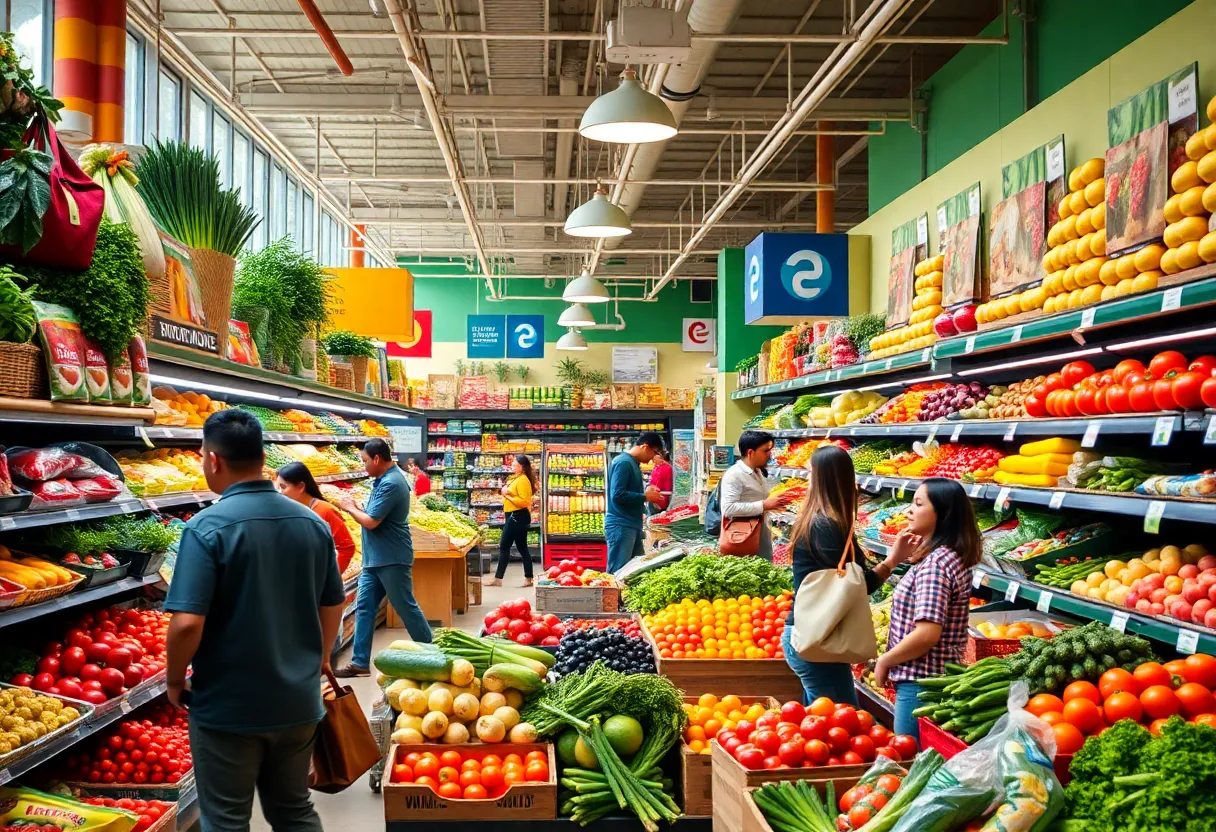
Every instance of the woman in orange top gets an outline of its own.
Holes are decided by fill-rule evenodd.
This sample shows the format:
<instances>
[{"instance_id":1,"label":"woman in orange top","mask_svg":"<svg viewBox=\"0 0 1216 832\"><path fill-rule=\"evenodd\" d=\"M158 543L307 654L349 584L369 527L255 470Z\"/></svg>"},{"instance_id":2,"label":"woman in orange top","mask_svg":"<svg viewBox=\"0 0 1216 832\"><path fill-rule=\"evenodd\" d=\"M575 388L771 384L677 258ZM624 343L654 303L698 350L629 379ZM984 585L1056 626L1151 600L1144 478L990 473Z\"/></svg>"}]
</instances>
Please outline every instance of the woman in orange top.
<instances>
[{"instance_id":1,"label":"woman in orange top","mask_svg":"<svg viewBox=\"0 0 1216 832\"><path fill-rule=\"evenodd\" d=\"M344 573L351 561L355 552L355 544L339 510L325 501L314 478L306 466L300 462L291 462L276 471L276 488L284 495L310 508L328 524L334 539L340 573Z\"/></svg>"},{"instance_id":2,"label":"woman in orange top","mask_svg":"<svg viewBox=\"0 0 1216 832\"><path fill-rule=\"evenodd\" d=\"M530 459L522 454L516 456L512 465L512 473L501 490L504 503L505 524L503 529L495 578L486 583L490 586L501 586L508 565L512 543L517 547L522 558L525 577L524 588L533 584L533 565L527 543L527 536L531 521L530 509L535 488L535 476Z\"/></svg>"}]
</instances>

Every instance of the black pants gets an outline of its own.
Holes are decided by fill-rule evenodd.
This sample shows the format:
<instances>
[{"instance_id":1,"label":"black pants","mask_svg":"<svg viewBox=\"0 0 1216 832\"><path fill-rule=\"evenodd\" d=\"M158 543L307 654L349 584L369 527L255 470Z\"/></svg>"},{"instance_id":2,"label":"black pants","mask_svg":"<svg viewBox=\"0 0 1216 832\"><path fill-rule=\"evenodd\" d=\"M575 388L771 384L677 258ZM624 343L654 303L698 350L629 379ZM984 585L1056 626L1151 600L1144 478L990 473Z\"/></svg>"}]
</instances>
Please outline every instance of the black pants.
<instances>
[{"instance_id":1,"label":"black pants","mask_svg":"<svg viewBox=\"0 0 1216 832\"><path fill-rule=\"evenodd\" d=\"M527 536L530 525L530 511L526 507L507 514L500 542L498 561L495 576L500 580L504 577L509 561L509 555L512 544L516 546L522 557L525 577L529 579L533 578L533 566L527 542Z\"/></svg>"}]
</instances>

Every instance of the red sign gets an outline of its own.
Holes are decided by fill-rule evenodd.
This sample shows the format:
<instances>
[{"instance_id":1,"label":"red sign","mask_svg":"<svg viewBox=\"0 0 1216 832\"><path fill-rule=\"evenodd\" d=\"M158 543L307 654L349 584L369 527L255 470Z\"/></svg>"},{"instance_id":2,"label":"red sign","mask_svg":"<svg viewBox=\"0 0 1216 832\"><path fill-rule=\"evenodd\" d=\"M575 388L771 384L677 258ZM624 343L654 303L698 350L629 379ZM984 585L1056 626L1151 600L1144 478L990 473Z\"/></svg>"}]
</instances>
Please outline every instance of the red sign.
<instances>
[{"instance_id":1,"label":"red sign","mask_svg":"<svg viewBox=\"0 0 1216 832\"><path fill-rule=\"evenodd\" d=\"M432 357L432 310L414 310L414 339L409 342L388 342L386 347L388 357L427 358Z\"/></svg>"}]
</instances>

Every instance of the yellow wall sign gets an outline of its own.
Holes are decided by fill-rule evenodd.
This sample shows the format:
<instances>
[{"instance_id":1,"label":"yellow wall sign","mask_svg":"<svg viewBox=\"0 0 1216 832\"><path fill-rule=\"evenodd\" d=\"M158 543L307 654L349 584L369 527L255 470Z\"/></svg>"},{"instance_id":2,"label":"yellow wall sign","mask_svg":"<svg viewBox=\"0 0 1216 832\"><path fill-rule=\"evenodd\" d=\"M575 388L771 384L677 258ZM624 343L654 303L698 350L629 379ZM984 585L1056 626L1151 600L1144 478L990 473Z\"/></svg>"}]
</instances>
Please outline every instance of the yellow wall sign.
<instances>
[{"instance_id":1,"label":"yellow wall sign","mask_svg":"<svg viewBox=\"0 0 1216 832\"><path fill-rule=\"evenodd\" d=\"M325 272L333 277L330 316L330 326L335 330L346 330L381 341L395 342L412 340L414 332L413 276L408 270L401 268L330 268Z\"/></svg>"}]
</instances>

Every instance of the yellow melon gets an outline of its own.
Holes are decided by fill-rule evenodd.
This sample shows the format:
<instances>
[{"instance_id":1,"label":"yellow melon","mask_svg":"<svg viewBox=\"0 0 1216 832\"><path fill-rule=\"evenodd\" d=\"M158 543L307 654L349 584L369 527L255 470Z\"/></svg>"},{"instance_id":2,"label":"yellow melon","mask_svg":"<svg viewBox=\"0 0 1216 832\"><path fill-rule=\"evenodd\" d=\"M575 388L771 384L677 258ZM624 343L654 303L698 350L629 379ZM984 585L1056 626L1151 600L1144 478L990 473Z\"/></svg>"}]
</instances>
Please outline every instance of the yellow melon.
<instances>
[{"instance_id":1,"label":"yellow melon","mask_svg":"<svg viewBox=\"0 0 1216 832\"><path fill-rule=\"evenodd\" d=\"M1198 163L1192 160L1188 160L1177 168L1171 178L1171 186L1174 193L1182 193L1190 188L1200 184L1201 181L1198 173Z\"/></svg>"},{"instance_id":2,"label":"yellow melon","mask_svg":"<svg viewBox=\"0 0 1216 832\"><path fill-rule=\"evenodd\" d=\"M1198 243L1198 253L1205 263L1209 263L1216 262L1216 231L1207 233Z\"/></svg>"},{"instance_id":3,"label":"yellow melon","mask_svg":"<svg viewBox=\"0 0 1216 832\"><path fill-rule=\"evenodd\" d=\"M1057 298L1057 296L1051 296L1046 299L1043 308L1043 313L1049 315L1054 314Z\"/></svg>"},{"instance_id":4,"label":"yellow melon","mask_svg":"<svg viewBox=\"0 0 1216 832\"><path fill-rule=\"evenodd\" d=\"M1176 248L1187 241L1200 239L1207 233L1208 225L1206 217L1188 216L1179 221L1167 225L1164 234L1165 244L1170 248ZM1141 268L1140 271L1148 271L1148 268Z\"/></svg>"},{"instance_id":5,"label":"yellow melon","mask_svg":"<svg viewBox=\"0 0 1216 832\"><path fill-rule=\"evenodd\" d=\"M1093 207L1104 202L1105 197L1104 190L1105 182L1103 177L1099 177L1086 185L1084 190L1086 201L1089 206Z\"/></svg>"},{"instance_id":6,"label":"yellow melon","mask_svg":"<svg viewBox=\"0 0 1216 832\"><path fill-rule=\"evenodd\" d=\"M1103 287L1099 284L1086 287L1082 292L1080 303L1083 305L1089 305L1100 301Z\"/></svg>"},{"instance_id":7,"label":"yellow melon","mask_svg":"<svg viewBox=\"0 0 1216 832\"><path fill-rule=\"evenodd\" d=\"M1205 183L1211 183L1216 182L1216 149L1204 155L1197 163L1197 173L1200 179Z\"/></svg>"},{"instance_id":8,"label":"yellow melon","mask_svg":"<svg viewBox=\"0 0 1216 832\"><path fill-rule=\"evenodd\" d=\"M1178 267L1178 271L1184 271L1198 267L1203 261L1199 252L1199 240L1191 240L1184 243L1175 250L1176 254L1175 261ZM1163 256L1162 271L1167 274L1171 273L1164 269L1164 258Z\"/></svg>"},{"instance_id":9,"label":"yellow melon","mask_svg":"<svg viewBox=\"0 0 1216 832\"><path fill-rule=\"evenodd\" d=\"M1104 228L1097 230L1090 235L1090 249L1092 254L1096 256L1104 256L1106 253L1106 231Z\"/></svg>"},{"instance_id":10,"label":"yellow melon","mask_svg":"<svg viewBox=\"0 0 1216 832\"><path fill-rule=\"evenodd\" d=\"M1122 280L1115 286L1117 295L1120 296L1125 296L1130 294L1134 291L1133 287L1134 283L1134 279L1129 279L1127 280Z\"/></svg>"},{"instance_id":11,"label":"yellow melon","mask_svg":"<svg viewBox=\"0 0 1216 832\"><path fill-rule=\"evenodd\" d=\"M1081 178L1082 167L1078 166L1069 173L1067 180L1068 187L1070 192L1074 192L1083 189L1085 184Z\"/></svg>"},{"instance_id":12,"label":"yellow melon","mask_svg":"<svg viewBox=\"0 0 1216 832\"><path fill-rule=\"evenodd\" d=\"M1182 219L1185 215L1182 210L1182 206L1183 194L1173 194L1167 200L1164 207L1164 217L1167 223L1175 223Z\"/></svg>"},{"instance_id":13,"label":"yellow melon","mask_svg":"<svg viewBox=\"0 0 1216 832\"><path fill-rule=\"evenodd\" d=\"M1134 265L1137 272L1142 273L1152 271L1158 269L1161 256L1165 252L1166 247L1155 243L1144 247L1134 253Z\"/></svg>"},{"instance_id":14,"label":"yellow melon","mask_svg":"<svg viewBox=\"0 0 1216 832\"><path fill-rule=\"evenodd\" d=\"M1101 300L1104 301L1110 300L1118 296L1117 287L1113 285L1103 285L1101 291Z\"/></svg>"},{"instance_id":15,"label":"yellow melon","mask_svg":"<svg viewBox=\"0 0 1216 832\"><path fill-rule=\"evenodd\" d=\"M1208 213L1204 207L1203 202L1203 197L1206 190L1203 186L1195 186L1181 194L1180 207L1183 216L1201 216ZM1175 222L1179 220L1166 220L1170 222Z\"/></svg>"},{"instance_id":16,"label":"yellow melon","mask_svg":"<svg viewBox=\"0 0 1216 832\"><path fill-rule=\"evenodd\" d=\"M1086 186L1103 177L1105 162L1104 158L1097 157L1089 160L1082 165L1080 171L1080 178L1083 185Z\"/></svg>"},{"instance_id":17,"label":"yellow melon","mask_svg":"<svg viewBox=\"0 0 1216 832\"><path fill-rule=\"evenodd\" d=\"M1208 185L1203 194L1202 199L1202 204L1205 210L1211 213L1216 213L1216 183ZM1212 135L1216 135L1216 131L1213 131Z\"/></svg>"},{"instance_id":18,"label":"yellow melon","mask_svg":"<svg viewBox=\"0 0 1216 832\"><path fill-rule=\"evenodd\" d=\"M1119 278L1117 272L1118 258L1112 260L1108 260L1101 265L1099 272L1099 278L1100 282L1106 285L1113 285L1119 282Z\"/></svg>"},{"instance_id":19,"label":"yellow melon","mask_svg":"<svg viewBox=\"0 0 1216 832\"><path fill-rule=\"evenodd\" d=\"M1072 291L1078 288L1078 284L1076 278L1077 266L1071 265L1066 268L1062 277L1061 284L1065 291Z\"/></svg>"},{"instance_id":20,"label":"yellow melon","mask_svg":"<svg viewBox=\"0 0 1216 832\"><path fill-rule=\"evenodd\" d=\"M1160 269L1166 274L1172 274L1181 270L1177 260L1179 249L1169 249L1162 257L1160 261Z\"/></svg>"},{"instance_id":21,"label":"yellow melon","mask_svg":"<svg viewBox=\"0 0 1216 832\"><path fill-rule=\"evenodd\" d=\"M1158 278L1163 274L1159 271L1155 270L1139 274L1131 281L1132 287L1131 291L1134 293L1149 291L1157 288L1158 282Z\"/></svg>"},{"instance_id":22,"label":"yellow melon","mask_svg":"<svg viewBox=\"0 0 1216 832\"><path fill-rule=\"evenodd\" d=\"M1090 233L1094 230L1091 220L1091 208L1086 208L1080 212L1077 216L1075 227L1078 233L1082 235Z\"/></svg>"},{"instance_id":23,"label":"yellow melon","mask_svg":"<svg viewBox=\"0 0 1216 832\"><path fill-rule=\"evenodd\" d=\"M1088 206L1084 190L1082 189L1070 194L1071 206L1074 214L1078 214Z\"/></svg>"},{"instance_id":24,"label":"yellow melon","mask_svg":"<svg viewBox=\"0 0 1216 832\"><path fill-rule=\"evenodd\" d=\"M1084 235L1073 243L1074 253L1079 262L1084 262L1090 259L1094 256L1092 249L1092 238L1095 232L1091 232Z\"/></svg>"},{"instance_id":25,"label":"yellow melon","mask_svg":"<svg viewBox=\"0 0 1216 832\"><path fill-rule=\"evenodd\" d=\"M1104 202L1094 206L1091 215L1091 222L1097 230L1105 228L1106 210L1106 203Z\"/></svg>"},{"instance_id":26,"label":"yellow melon","mask_svg":"<svg viewBox=\"0 0 1216 832\"><path fill-rule=\"evenodd\" d=\"M940 254L931 259L932 268L929 270L939 272L943 271L945 259L944 254Z\"/></svg>"},{"instance_id":27,"label":"yellow melon","mask_svg":"<svg viewBox=\"0 0 1216 832\"><path fill-rule=\"evenodd\" d=\"M1116 261L1116 269L1119 280L1125 280L1133 278L1140 270L1136 264L1136 254L1125 254Z\"/></svg>"},{"instance_id":28,"label":"yellow melon","mask_svg":"<svg viewBox=\"0 0 1216 832\"><path fill-rule=\"evenodd\" d=\"M1185 150L1188 159L1197 161L1203 157L1207 152L1206 141L1206 136L1211 129L1210 125L1197 131L1186 141Z\"/></svg>"},{"instance_id":29,"label":"yellow melon","mask_svg":"<svg viewBox=\"0 0 1216 832\"><path fill-rule=\"evenodd\" d=\"M1070 292L1068 298L1068 308L1074 308L1082 304L1083 289L1078 288Z\"/></svg>"}]
</instances>

